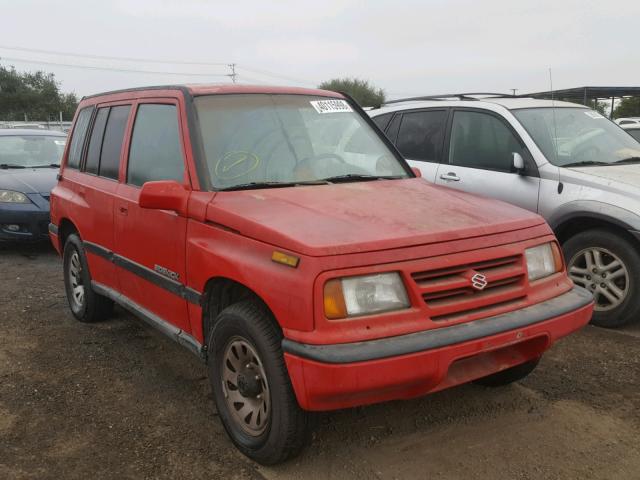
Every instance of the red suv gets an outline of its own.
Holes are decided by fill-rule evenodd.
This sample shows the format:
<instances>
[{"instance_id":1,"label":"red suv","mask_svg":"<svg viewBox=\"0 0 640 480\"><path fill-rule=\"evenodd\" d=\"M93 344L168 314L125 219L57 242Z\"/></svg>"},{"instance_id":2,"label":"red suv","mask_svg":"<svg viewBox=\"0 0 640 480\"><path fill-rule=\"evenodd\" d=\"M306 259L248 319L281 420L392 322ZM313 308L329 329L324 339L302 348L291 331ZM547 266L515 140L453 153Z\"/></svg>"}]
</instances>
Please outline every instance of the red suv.
<instances>
[{"instance_id":1,"label":"red suv","mask_svg":"<svg viewBox=\"0 0 640 480\"><path fill-rule=\"evenodd\" d=\"M115 301L201 357L208 365L217 411L231 439L243 453L265 465L280 462L299 452L309 434L309 411L329 410L418 396L470 381L492 386L505 384L527 376L553 342L587 324L592 312L592 296L569 281L557 241L542 217L507 204L428 184L416 176L359 106L346 95L322 90L235 86L174 86L117 91L82 99L51 200L51 240L63 257L65 286L71 310L78 321L91 322L108 317Z\"/></svg>"}]
</instances>

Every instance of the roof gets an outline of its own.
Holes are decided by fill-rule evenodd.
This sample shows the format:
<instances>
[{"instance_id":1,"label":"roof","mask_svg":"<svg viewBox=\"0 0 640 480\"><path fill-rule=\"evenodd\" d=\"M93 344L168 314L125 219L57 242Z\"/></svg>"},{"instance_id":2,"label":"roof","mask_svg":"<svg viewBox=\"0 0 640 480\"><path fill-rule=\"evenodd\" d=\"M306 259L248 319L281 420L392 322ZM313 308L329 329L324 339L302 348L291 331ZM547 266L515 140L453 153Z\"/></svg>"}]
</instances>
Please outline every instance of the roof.
<instances>
[{"instance_id":1,"label":"roof","mask_svg":"<svg viewBox=\"0 0 640 480\"><path fill-rule=\"evenodd\" d=\"M83 97L83 100L91 98L109 95L132 92L141 92L153 90L179 90L195 96L202 95L219 94L290 94L335 97L342 97L340 93L325 90L295 87L257 85L223 84L182 84L180 85L166 85L139 87L105 92Z\"/></svg>"},{"instance_id":2,"label":"roof","mask_svg":"<svg viewBox=\"0 0 640 480\"><path fill-rule=\"evenodd\" d=\"M542 108L546 107L567 108L588 108L582 105L573 103L558 101L543 100L531 98L506 96L504 97L492 97L473 99L467 99L457 100L453 99L433 100L423 100L394 103L390 105L383 105L380 109L376 109L370 112L370 115L375 116L381 113L403 110L414 108L462 106L471 107L480 107L484 104L496 104L508 109L513 110L527 108Z\"/></svg>"},{"instance_id":3,"label":"roof","mask_svg":"<svg viewBox=\"0 0 640 480\"><path fill-rule=\"evenodd\" d=\"M602 86L585 86L560 90L549 91L527 94L527 96L538 98L551 98L552 93L554 98L575 99L582 102L585 98L590 99L635 96L640 96L640 87L624 87Z\"/></svg>"},{"instance_id":4,"label":"roof","mask_svg":"<svg viewBox=\"0 0 640 480\"><path fill-rule=\"evenodd\" d=\"M26 129L12 128L6 129L0 128L0 136L55 136L66 137L67 134L56 130L36 129Z\"/></svg>"}]
</instances>

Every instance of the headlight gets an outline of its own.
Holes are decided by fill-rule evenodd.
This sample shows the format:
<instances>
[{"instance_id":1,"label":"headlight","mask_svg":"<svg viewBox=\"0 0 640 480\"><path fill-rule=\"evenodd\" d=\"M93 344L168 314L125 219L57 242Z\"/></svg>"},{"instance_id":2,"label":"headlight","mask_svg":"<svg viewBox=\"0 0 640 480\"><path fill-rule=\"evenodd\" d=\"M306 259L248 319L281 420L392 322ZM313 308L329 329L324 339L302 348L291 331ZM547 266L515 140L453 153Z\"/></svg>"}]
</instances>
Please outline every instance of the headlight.
<instances>
[{"instance_id":1,"label":"headlight","mask_svg":"<svg viewBox=\"0 0 640 480\"><path fill-rule=\"evenodd\" d=\"M559 248L555 242L551 242L530 248L525 250L529 280L532 281L540 279L562 270L563 264L562 257Z\"/></svg>"},{"instance_id":2,"label":"headlight","mask_svg":"<svg viewBox=\"0 0 640 480\"><path fill-rule=\"evenodd\" d=\"M386 273L362 276L348 277L328 281L324 288L324 308L327 318L336 319L408 308L410 305L406 290L400 276L397 272Z\"/></svg>"},{"instance_id":3,"label":"headlight","mask_svg":"<svg viewBox=\"0 0 640 480\"><path fill-rule=\"evenodd\" d=\"M28 197L24 194L20 192L13 191L7 190L0 190L0 203L29 203Z\"/></svg>"}]
</instances>

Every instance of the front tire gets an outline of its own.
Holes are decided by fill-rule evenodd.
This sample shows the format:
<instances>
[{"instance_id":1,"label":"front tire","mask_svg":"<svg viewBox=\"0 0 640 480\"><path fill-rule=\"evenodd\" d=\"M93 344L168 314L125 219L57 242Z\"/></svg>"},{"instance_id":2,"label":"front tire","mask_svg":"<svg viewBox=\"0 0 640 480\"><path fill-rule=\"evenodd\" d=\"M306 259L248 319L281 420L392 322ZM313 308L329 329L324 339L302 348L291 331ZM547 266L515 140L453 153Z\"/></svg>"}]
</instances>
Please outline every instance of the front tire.
<instances>
[{"instance_id":1,"label":"front tire","mask_svg":"<svg viewBox=\"0 0 640 480\"><path fill-rule=\"evenodd\" d=\"M594 312L591 323L602 327L611 328L620 327L637 319L640 314L640 296L637 290L640 277L640 256L635 245L624 237L605 230L594 229L580 233L569 239L563 246L569 275L576 284L586 288L593 293L595 304Z\"/></svg>"},{"instance_id":2,"label":"front tire","mask_svg":"<svg viewBox=\"0 0 640 480\"><path fill-rule=\"evenodd\" d=\"M96 293L91 287L91 278L84 248L80 239L76 234L71 234L66 240L63 253L63 268L66 294L71 311L77 320L84 323L89 323L103 320L111 315L113 308L113 301Z\"/></svg>"},{"instance_id":3,"label":"front tire","mask_svg":"<svg viewBox=\"0 0 640 480\"><path fill-rule=\"evenodd\" d=\"M283 462L299 454L308 441L310 432L309 415L299 407L286 368L281 347L282 335L269 312L259 303L252 301L244 301L227 307L219 314L209 335L210 356L208 366L216 407L224 427L232 441L243 454L263 465L271 465Z\"/></svg>"}]
</instances>

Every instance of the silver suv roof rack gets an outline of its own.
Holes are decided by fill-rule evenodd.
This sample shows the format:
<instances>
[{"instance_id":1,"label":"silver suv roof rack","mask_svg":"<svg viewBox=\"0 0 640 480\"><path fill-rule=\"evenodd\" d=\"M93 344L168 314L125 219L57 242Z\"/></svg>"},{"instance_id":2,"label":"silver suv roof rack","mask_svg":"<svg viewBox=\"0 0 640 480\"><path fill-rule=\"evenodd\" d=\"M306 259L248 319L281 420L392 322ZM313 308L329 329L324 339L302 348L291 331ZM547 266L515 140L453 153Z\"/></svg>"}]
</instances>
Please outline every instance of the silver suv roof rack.
<instances>
[{"instance_id":1,"label":"silver suv roof rack","mask_svg":"<svg viewBox=\"0 0 640 480\"><path fill-rule=\"evenodd\" d=\"M393 100L384 102L384 105L413 101L434 100L445 100L453 98L456 98L460 100L479 100L477 96L501 98L515 98L515 96L510 94L481 92L472 92L470 93L464 93L446 94L425 96L411 97Z\"/></svg>"}]
</instances>

